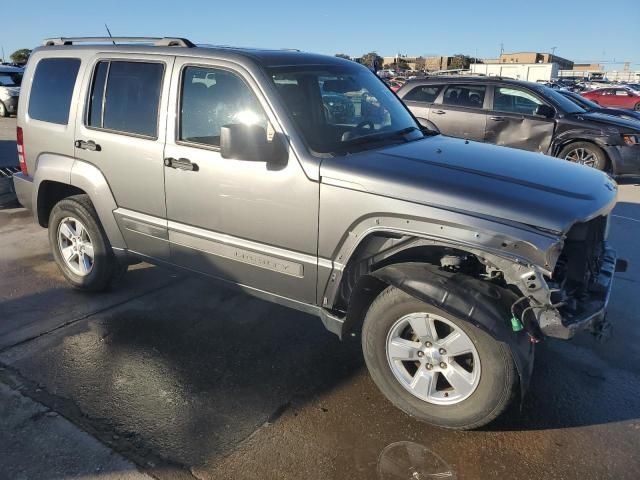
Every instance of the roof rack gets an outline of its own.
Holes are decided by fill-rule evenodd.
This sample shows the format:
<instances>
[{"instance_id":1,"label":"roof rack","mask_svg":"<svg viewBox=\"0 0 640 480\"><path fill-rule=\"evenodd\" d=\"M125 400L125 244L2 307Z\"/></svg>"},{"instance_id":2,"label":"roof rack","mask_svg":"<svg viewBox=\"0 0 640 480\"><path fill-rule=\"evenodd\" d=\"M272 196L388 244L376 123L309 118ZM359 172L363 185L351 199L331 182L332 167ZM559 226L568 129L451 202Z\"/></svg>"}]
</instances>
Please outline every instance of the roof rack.
<instances>
[{"instance_id":1,"label":"roof rack","mask_svg":"<svg viewBox=\"0 0 640 480\"><path fill-rule=\"evenodd\" d=\"M192 48L197 46L189 40L184 38L172 37L59 37L57 38L50 38L43 41L43 46L52 46L71 45L81 43L124 43L128 44L133 43L141 43L152 44L155 46L167 46L172 47L174 46Z\"/></svg>"}]
</instances>

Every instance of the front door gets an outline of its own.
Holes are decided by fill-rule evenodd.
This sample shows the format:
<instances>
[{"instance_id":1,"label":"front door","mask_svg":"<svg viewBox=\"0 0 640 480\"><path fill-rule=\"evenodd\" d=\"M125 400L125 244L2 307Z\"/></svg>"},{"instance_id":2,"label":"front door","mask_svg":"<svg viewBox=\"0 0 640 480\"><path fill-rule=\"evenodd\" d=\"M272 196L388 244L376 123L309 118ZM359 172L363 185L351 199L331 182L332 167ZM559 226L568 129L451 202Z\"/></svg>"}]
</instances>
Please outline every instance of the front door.
<instances>
[{"instance_id":1,"label":"front door","mask_svg":"<svg viewBox=\"0 0 640 480\"><path fill-rule=\"evenodd\" d=\"M536 108L545 103L530 91L508 85L510 86L495 86L494 88L491 112L487 119L485 141L489 143L532 151L546 153L549 148L555 128L555 120L536 114Z\"/></svg>"},{"instance_id":2,"label":"front door","mask_svg":"<svg viewBox=\"0 0 640 480\"><path fill-rule=\"evenodd\" d=\"M435 124L441 133L445 135L479 141L483 141L487 114L484 108L487 85L472 83L467 84L454 84L448 85L437 101L430 107L428 120Z\"/></svg>"},{"instance_id":3,"label":"front door","mask_svg":"<svg viewBox=\"0 0 640 480\"><path fill-rule=\"evenodd\" d=\"M220 152L220 128L225 125L241 123L258 124L268 132L284 133L250 73L222 61L198 61L177 57L173 72L170 111L176 113L169 116L165 154L165 179L166 203L172 263L238 284L307 303L315 303L316 291L319 184L307 178L292 148L286 165L275 166L259 161L250 161L222 158Z\"/></svg>"}]
</instances>

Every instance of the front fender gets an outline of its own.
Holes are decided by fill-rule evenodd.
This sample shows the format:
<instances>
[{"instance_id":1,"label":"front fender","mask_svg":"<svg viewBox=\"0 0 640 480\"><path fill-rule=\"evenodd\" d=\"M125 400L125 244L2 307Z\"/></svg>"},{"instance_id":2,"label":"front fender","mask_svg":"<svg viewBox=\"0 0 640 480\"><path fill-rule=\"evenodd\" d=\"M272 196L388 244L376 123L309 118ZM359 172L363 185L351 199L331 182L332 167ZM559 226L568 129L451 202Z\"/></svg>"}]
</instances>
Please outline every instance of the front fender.
<instances>
[{"instance_id":1,"label":"front fender","mask_svg":"<svg viewBox=\"0 0 640 480\"><path fill-rule=\"evenodd\" d=\"M511 316L510 307L518 299L517 295L510 291L481 280L464 275L444 271L433 265L422 263L409 262L389 265L375 271L371 275L388 284L395 287L416 298L449 313L459 319L466 321L483 330L500 342L506 343L509 347L515 362L520 379L522 394L527 390L532 372L534 348L525 330L517 332L512 331L510 321Z\"/></svg>"}]
</instances>

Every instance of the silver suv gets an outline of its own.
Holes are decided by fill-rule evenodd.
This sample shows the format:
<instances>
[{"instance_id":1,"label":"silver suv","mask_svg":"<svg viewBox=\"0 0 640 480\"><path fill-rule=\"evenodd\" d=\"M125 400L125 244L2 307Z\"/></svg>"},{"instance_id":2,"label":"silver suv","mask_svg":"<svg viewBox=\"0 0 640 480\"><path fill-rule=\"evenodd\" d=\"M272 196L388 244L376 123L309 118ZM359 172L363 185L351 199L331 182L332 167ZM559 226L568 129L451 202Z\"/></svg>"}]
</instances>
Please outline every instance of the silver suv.
<instances>
[{"instance_id":1,"label":"silver suv","mask_svg":"<svg viewBox=\"0 0 640 480\"><path fill-rule=\"evenodd\" d=\"M299 52L198 46L179 38L58 38L33 51L25 73L18 113L18 149L22 172L13 180L21 203L32 210L39 225L47 227L55 261L73 287L94 291L104 290L133 263L142 260L198 272L255 295L318 316L329 330L342 337L360 334L365 361L375 382L392 403L420 420L455 429L476 428L496 418L529 383L535 343L547 336L569 338L579 330L606 331L605 312L616 266L624 267L606 243L609 212L616 203L617 185L603 172L537 154L444 137L422 128L398 98L369 69L348 60Z\"/></svg>"}]
</instances>

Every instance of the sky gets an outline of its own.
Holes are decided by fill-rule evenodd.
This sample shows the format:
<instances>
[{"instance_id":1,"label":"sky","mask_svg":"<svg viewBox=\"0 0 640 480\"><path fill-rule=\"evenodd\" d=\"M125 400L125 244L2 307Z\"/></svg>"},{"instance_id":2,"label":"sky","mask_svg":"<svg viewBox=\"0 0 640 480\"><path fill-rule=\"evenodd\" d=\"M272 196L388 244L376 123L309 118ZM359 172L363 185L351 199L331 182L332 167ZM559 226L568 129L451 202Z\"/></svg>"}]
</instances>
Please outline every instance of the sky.
<instances>
[{"instance_id":1,"label":"sky","mask_svg":"<svg viewBox=\"0 0 640 480\"><path fill-rule=\"evenodd\" d=\"M616 0L610 3L599 0L472 1L464 0L422 0L407 2L345 0L243 1L187 0L180 1L148 0L113 1L67 0L61 2L26 0L21 3L10 2L15 10L12 21L4 21L0 30L0 43L7 57L18 48L34 48L46 37L67 36L106 36L104 24L108 24L113 36L181 36L200 43L266 48L293 48L326 54L345 53L356 57L373 50L382 55L448 55L462 53L483 58L497 58L503 43L505 52L529 51L550 52L577 62L604 63L607 69L622 69L622 62L630 61L632 70L640 70L640 0Z\"/></svg>"}]
</instances>

